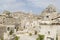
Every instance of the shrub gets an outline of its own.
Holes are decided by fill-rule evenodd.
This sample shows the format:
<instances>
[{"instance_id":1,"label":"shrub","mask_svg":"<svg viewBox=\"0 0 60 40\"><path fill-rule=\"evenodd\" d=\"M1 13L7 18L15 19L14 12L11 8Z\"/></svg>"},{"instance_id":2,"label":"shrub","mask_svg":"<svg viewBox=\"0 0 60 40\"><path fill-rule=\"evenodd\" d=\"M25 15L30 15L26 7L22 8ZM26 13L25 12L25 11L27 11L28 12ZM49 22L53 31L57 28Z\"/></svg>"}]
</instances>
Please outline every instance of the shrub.
<instances>
[{"instance_id":1,"label":"shrub","mask_svg":"<svg viewBox=\"0 0 60 40\"><path fill-rule=\"evenodd\" d=\"M56 37L56 40L58 40L58 37Z\"/></svg>"},{"instance_id":2,"label":"shrub","mask_svg":"<svg viewBox=\"0 0 60 40\"><path fill-rule=\"evenodd\" d=\"M2 38L4 37L0 38L0 40L5 40Z\"/></svg>"},{"instance_id":3,"label":"shrub","mask_svg":"<svg viewBox=\"0 0 60 40\"><path fill-rule=\"evenodd\" d=\"M29 33L30 36L32 36L32 33Z\"/></svg>"},{"instance_id":4,"label":"shrub","mask_svg":"<svg viewBox=\"0 0 60 40\"><path fill-rule=\"evenodd\" d=\"M13 33L12 29L9 34L12 35Z\"/></svg>"},{"instance_id":5,"label":"shrub","mask_svg":"<svg viewBox=\"0 0 60 40\"><path fill-rule=\"evenodd\" d=\"M44 40L44 35L38 35L38 38L35 40Z\"/></svg>"},{"instance_id":6,"label":"shrub","mask_svg":"<svg viewBox=\"0 0 60 40\"><path fill-rule=\"evenodd\" d=\"M16 36L15 39L16 40L20 39Z\"/></svg>"}]
</instances>

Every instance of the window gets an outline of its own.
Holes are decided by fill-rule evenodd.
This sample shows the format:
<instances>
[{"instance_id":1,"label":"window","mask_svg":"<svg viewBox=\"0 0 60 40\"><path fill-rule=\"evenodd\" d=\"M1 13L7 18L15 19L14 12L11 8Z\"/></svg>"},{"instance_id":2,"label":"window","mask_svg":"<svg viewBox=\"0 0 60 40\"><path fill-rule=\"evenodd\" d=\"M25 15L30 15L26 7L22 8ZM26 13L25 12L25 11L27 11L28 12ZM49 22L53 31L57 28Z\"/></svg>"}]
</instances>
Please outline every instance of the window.
<instances>
[{"instance_id":1,"label":"window","mask_svg":"<svg viewBox=\"0 0 60 40\"><path fill-rule=\"evenodd\" d=\"M32 27L35 28L35 27L36 26Z\"/></svg>"},{"instance_id":2,"label":"window","mask_svg":"<svg viewBox=\"0 0 60 40\"><path fill-rule=\"evenodd\" d=\"M46 18L49 18L49 16L46 16Z\"/></svg>"},{"instance_id":3,"label":"window","mask_svg":"<svg viewBox=\"0 0 60 40\"><path fill-rule=\"evenodd\" d=\"M50 31L48 31L48 34L50 34Z\"/></svg>"},{"instance_id":4,"label":"window","mask_svg":"<svg viewBox=\"0 0 60 40\"><path fill-rule=\"evenodd\" d=\"M16 30L16 27L15 28Z\"/></svg>"},{"instance_id":5,"label":"window","mask_svg":"<svg viewBox=\"0 0 60 40\"><path fill-rule=\"evenodd\" d=\"M41 26L38 27L41 29Z\"/></svg>"},{"instance_id":6,"label":"window","mask_svg":"<svg viewBox=\"0 0 60 40\"><path fill-rule=\"evenodd\" d=\"M9 31L10 28L8 26L7 30Z\"/></svg>"},{"instance_id":7,"label":"window","mask_svg":"<svg viewBox=\"0 0 60 40\"><path fill-rule=\"evenodd\" d=\"M53 20L55 19L50 19Z\"/></svg>"},{"instance_id":8,"label":"window","mask_svg":"<svg viewBox=\"0 0 60 40\"><path fill-rule=\"evenodd\" d=\"M25 29L25 26L24 27Z\"/></svg>"},{"instance_id":9,"label":"window","mask_svg":"<svg viewBox=\"0 0 60 40\"><path fill-rule=\"evenodd\" d=\"M35 36L37 33L37 31L35 31Z\"/></svg>"}]
</instances>

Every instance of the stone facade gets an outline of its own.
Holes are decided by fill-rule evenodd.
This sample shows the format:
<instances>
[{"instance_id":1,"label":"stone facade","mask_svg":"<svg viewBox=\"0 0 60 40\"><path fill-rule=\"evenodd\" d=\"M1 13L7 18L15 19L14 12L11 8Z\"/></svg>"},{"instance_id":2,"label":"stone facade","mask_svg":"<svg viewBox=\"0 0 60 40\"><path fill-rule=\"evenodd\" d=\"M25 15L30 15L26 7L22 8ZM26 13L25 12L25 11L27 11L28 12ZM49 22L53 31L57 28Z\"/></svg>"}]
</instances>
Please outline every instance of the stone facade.
<instances>
[{"instance_id":1,"label":"stone facade","mask_svg":"<svg viewBox=\"0 0 60 40\"><path fill-rule=\"evenodd\" d=\"M1 39L4 37L4 33L8 31L5 29L7 29L5 25L0 24L0 39Z\"/></svg>"},{"instance_id":2,"label":"stone facade","mask_svg":"<svg viewBox=\"0 0 60 40\"><path fill-rule=\"evenodd\" d=\"M31 39L31 40L35 40L37 37L38 34L44 35L44 40L56 40L56 38L57 36L56 35L58 35L58 38L60 37L59 35L60 35L60 32L59 31L60 31L59 27L60 28L60 15L59 12L57 12L56 8L53 5L49 5L46 9L44 9L44 11L42 11L42 13L40 15L36 15L32 13L25 13L25 12L13 12L12 13L8 11L6 11L4 12L0 15L0 24L2 24L6 26L6 30L8 31L5 33L4 38L5 40L8 40L13 37L11 37L13 35L16 34L17 36L21 37L21 35L25 35L28 36L31 33L32 35L36 35L35 39ZM13 31L13 34L12 35L9 35L9 32L12 30ZM8 28L9 30L7 30ZM5 37L7 35L7 37ZM1 27L2 28L2 27ZM3 29L2 29L3 30ZM4 29L5 30L5 29ZM4 32L4 31L3 32ZM37 33L36 32L37 32ZM13 36L14 37L14 36ZM27 39L27 38L26 39ZM21 39L22 40L22 39ZM24 39L25 40L25 39ZM28 39L29 40L29 39Z\"/></svg>"}]
</instances>

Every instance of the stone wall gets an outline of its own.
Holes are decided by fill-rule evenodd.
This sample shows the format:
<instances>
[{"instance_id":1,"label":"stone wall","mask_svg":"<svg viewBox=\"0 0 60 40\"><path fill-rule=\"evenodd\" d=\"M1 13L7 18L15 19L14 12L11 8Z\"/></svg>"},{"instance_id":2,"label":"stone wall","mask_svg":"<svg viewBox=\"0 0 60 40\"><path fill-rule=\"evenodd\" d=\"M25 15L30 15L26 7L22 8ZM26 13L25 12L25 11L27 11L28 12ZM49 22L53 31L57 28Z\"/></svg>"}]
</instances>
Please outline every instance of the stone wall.
<instances>
[{"instance_id":1,"label":"stone wall","mask_svg":"<svg viewBox=\"0 0 60 40\"><path fill-rule=\"evenodd\" d=\"M4 32L8 31L6 30L6 26L0 25L0 38L3 38L4 34Z\"/></svg>"}]
</instances>

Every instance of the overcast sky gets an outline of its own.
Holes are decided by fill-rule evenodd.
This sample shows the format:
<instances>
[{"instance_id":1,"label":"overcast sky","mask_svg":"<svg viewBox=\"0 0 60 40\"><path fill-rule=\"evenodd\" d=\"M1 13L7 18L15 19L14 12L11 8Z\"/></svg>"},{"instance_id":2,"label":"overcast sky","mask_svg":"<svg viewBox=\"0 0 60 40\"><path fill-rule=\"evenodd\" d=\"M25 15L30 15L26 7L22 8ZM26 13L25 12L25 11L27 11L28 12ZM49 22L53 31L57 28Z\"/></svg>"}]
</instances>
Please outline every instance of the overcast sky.
<instances>
[{"instance_id":1,"label":"overcast sky","mask_svg":"<svg viewBox=\"0 0 60 40\"><path fill-rule=\"evenodd\" d=\"M0 12L5 10L14 11L24 11L28 12L32 11L34 13L39 13L44 9L50 4L51 4L55 5L57 9L60 9L60 0L0 0Z\"/></svg>"}]
</instances>

